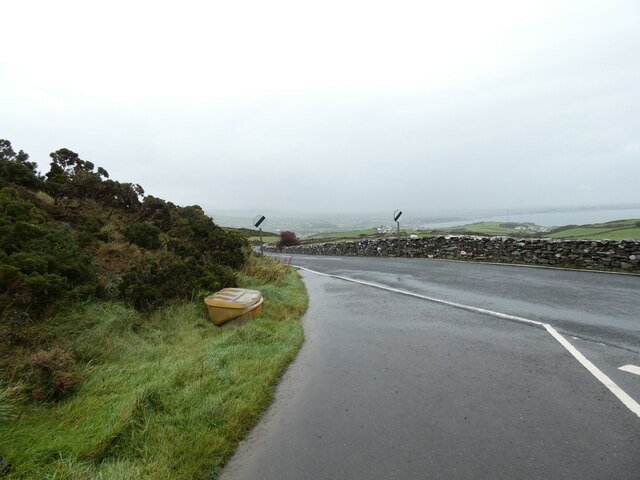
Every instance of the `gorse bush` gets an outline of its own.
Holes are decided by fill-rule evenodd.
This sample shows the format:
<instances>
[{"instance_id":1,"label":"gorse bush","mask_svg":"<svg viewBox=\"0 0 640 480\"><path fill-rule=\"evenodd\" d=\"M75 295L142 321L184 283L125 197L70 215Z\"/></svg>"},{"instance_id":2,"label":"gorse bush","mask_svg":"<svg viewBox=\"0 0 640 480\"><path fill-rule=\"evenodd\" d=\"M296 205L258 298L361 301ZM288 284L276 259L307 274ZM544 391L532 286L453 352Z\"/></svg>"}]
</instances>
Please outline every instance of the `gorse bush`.
<instances>
[{"instance_id":1,"label":"gorse bush","mask_svg":"<svg viewBox=\"0 0 640 480\"><path fill-rule=\"evenodd\" d=\"M66 148L51 153L50 169L46 175L39 174L24 152L15 153L8 140L0 140L0 334L6 338L0 347L0 366L11 359L22 358L24 362L13 369L27 372L34 397L49 401L59 400L75 386L72 357L48 345L45 332L38 332L37 325L50 315L75 303L92 299L123 301L141 311L149 312L168 303L192 299L199 294L237 285L236 270L243 265L249 252L248 242L242 235L222 230L198 205L182 207L155 197L145 197L141 185L113 181L106 170L80 158L78 154ZM22 349L20 355L12 355L13 349Z\"/></svg>"},{"instance_id":2,"label":"gorse bush","mask_svg":"<svg viewBox=\"0 0 640 480\"><path fill-rule=\"evenodd\" d=\"M28 162L29 156L21 150L17 154L13 149L10 142L6 140L0 139L0 187L3 187L11 183L33 189L40 189L44 188L43 178L39 176L36 169L36 162Z\"/></svg>"},{"instance_id":3,"label":"gorse bush","mask_svg":"<svg viewBox=\"0 0 640 480\"><path fill-rule=\"evenodd\" d=\"M125 228L124 233L125 238L130 242L135 244L143 248L153 250L158 249L161 245L160 232L159 228L151 224L145 223L136 223Z\"/></svg>"},{"instance_id":4,"label":"gorse bush","mask_svg":"<svg viewBox=\"0 0 640 480\"><path fill-rule=\"evenodd\" d=\"M4 187L0 192L0 312L5 316L19 310L28 310L35 316L42 314L46 308L57 300L65 298L77 287L89 285L95 281L96 271L94 267L91 254L82 249L77 240L77 232L48 218L45 212L28 200L21 198L17 191L9 187Z\"/></svg>"},{"instance_id":5,"label":"gorse bush","mask_svg":"<svg viewBox=\"0 0 640 480\"><path fill-rule=\"evenodd\" d=\"M80 158L78 154L65 148L52 152L49 172L44 177L39 174L24 152L15 153L8 141L0 139L0 185L6 185L0 191L0 318L7 318L17 311L26 311L36 320L54 303L82 300L92 296L125 301L142 310L150 310L171 301L190 298L202 290L212 290L236 285L234 271L244 264L248 251L247 239L240 234L219 228L198 205L181 207L155 197L144 197L144 190L139 185L111 180L106 170Z\"/></svg>"},{"instance_id":6,"label":"gorse bush","mask_svg":"<svg viewBox=\"0 0 640 480\"><path fill-rule=\"evenodd\" d=\"M137 309L143 311L152 310L172 299L179 298L188 298L201 291L215 291L227 286L232 286L236 284L236 278L234 272L228 267L220 265L205 267L195 261L194 257L178 259L168 254L157 256L145 255L137 262L123 275L120 287L121 296Z\"/></svg>"}]
</instances>

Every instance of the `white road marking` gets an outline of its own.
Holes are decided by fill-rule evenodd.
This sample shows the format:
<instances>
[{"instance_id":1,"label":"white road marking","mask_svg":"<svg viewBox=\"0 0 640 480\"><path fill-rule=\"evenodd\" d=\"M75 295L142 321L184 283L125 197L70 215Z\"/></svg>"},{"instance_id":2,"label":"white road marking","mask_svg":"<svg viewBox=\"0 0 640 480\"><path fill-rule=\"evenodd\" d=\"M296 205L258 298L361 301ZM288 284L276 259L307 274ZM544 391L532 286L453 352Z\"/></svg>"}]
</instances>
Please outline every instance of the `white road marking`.
<instances>
[{"instance_id":1,"label":"white road marking","mask_svg":"<svg viewBox=\"0 0 640 480\"><path fill-rule=\"evenodd\" d=\"M297 268L320 275L340 279L346 281L368 286L385 290L425 300L432 302L446 305L470 311L477 313L481 313L501 318L539 326L543 327L545 324L541 322L524 318L493 311L436 298L423 295L408 291L398 289L375 283L354 279L347 277L319 272L307 268L293 265Z\"/></svg>"},{"instance_id":2,"label":"white road marking","mask_svg":"<svg viewBox=\"0 0 640 480\"><path fill-rule=\"evenodd\" d=\"M625 371L630 373L634 373L635 374L640 375L640 368L639 366L631 365L627 365L619 367L619 370Z\"/></svg>"},{"instance_id":3,"label":"white road marking","mask_svg":"<svg viewBox=\"0 0 640 480\"><path fill-rule=\"evenodd\" d=\"M355 279L348 277L320 272L296 265L291 265L296 268L319 275L338 279L372 287L421 299L440 304L448 305L452 307L500 318L537 326L542 327L570 353L597 379L615 395L627 408L640 417L640 404L636 401L623 390L612 380L592 363L567 340L550 325L546 323L472 306L467 305L427 296L374 283ZM640 367L634 367L638 368L639 372L632 372L640 374Z\"/></svg>"},{"instance_id":4,"label":"white road marking","mask_svg":"<svg viewBox=\"0 0 640 480\"><path fill-rule=\"evenodd\" d=\"M628 408L640 418L640 405L605 374L600 370L551 326L545 323L545 329L566 349L591 373L602 383Z\"/></svg>"}]
</instances>

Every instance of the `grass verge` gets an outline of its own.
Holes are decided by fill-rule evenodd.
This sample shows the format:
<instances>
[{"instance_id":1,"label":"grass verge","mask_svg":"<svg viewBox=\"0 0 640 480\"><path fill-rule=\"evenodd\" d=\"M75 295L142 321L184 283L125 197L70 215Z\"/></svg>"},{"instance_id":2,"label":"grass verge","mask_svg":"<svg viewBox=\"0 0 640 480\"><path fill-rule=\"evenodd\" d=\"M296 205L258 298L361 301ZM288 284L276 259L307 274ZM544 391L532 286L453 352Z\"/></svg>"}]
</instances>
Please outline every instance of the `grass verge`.
<instances>
[{"instance_id":1,"label":"grass verge","mask_svg":"<svg viewBox=\"0 0 640 480\"><path fill-rule=\"evenodd\" d=\"M78 359L82 383L77 391L58 404L44 405L17 398L15 390L1 389L0 398L8 407L0 410L0 475L10 479L194 479L215 478L240 441L257 421L271 401L275 386L284 369L294 358L303 341L303 333L299 320L307 305L306 290L294 269L261 263L271 260L259 259L241 275L241 286L260 290L266 299L260 318L235 328L219 328L212 324L201 301L166 308L148 317L117 303L95 303L82 305L57 317L46 325L52 337L65 340ZM274 276L273 268L279 268L283 274Z\"/></svg>"}]
</instances>

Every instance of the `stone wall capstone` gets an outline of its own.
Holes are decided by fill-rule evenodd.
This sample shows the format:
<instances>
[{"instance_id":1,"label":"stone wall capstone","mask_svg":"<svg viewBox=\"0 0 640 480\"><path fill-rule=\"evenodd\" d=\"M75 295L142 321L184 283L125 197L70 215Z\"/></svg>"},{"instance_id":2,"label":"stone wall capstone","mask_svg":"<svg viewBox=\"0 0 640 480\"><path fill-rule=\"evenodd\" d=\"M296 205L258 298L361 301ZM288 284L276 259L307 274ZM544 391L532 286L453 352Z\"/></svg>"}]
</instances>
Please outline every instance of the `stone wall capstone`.
<instances>
[{"instance_id":1,"label":"stone wall capstone","mask_svg":"<svg viewBox=\"0 0 640 480\"><path fill-rule=\"evenodd\" d=\"M604 240L593 241L583 240L525 239L505 237L444 236L413 239L409 238L393 239L367 239L359 241L303 245L285 248L283 253L291 253L313 255L387 257L396 257L400 241L400 256L414 258L431 258L538 265L603 270L614 270L640 273L640 242Z\"/></svg>"}]
</instances>

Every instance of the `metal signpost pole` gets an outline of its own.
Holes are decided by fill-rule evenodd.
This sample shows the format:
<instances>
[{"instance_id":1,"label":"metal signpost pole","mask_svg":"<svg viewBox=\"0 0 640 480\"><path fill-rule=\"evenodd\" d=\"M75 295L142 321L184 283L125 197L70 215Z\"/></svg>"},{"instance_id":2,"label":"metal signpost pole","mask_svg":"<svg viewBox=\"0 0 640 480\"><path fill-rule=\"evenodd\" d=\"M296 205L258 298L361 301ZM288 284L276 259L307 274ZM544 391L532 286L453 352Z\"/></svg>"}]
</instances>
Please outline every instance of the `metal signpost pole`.
<instances>
[{"instance_id":1,"label":"metal signpost pole","mask_svg":"<svg viewBox=\"0 0 640 480\"><path fill-rule=\"evenodd\" d=\"M266 217L263 215L258 215L253 219L254 225L256 228L260 227L259 229L260 233L260 255L262 256L264 255L263 250L263 243L262 228L260 226L265 219Z\"/></svg>"},{"instance_id":2,"label":"metal signpost pole","mask_svg":"<svg viewBox=\"0 0 640 480\"><path fill-rule=\"evenodd\" d=\"M399 219L402 214L401 210L397 209L394 213L393 217L397 224L397 256L400 257L400 226Z\"/></svg>"},{"instance_id":3,"label":"metal signpost pole","mask_svg":"<svg viewBox=\"0 0 640 480\"><path fill-rule=\"evenodd\" d=\"M263 242L262 229L260 226L260 253L262 257L263 255Z\"/></svg>"}]
</instances>

